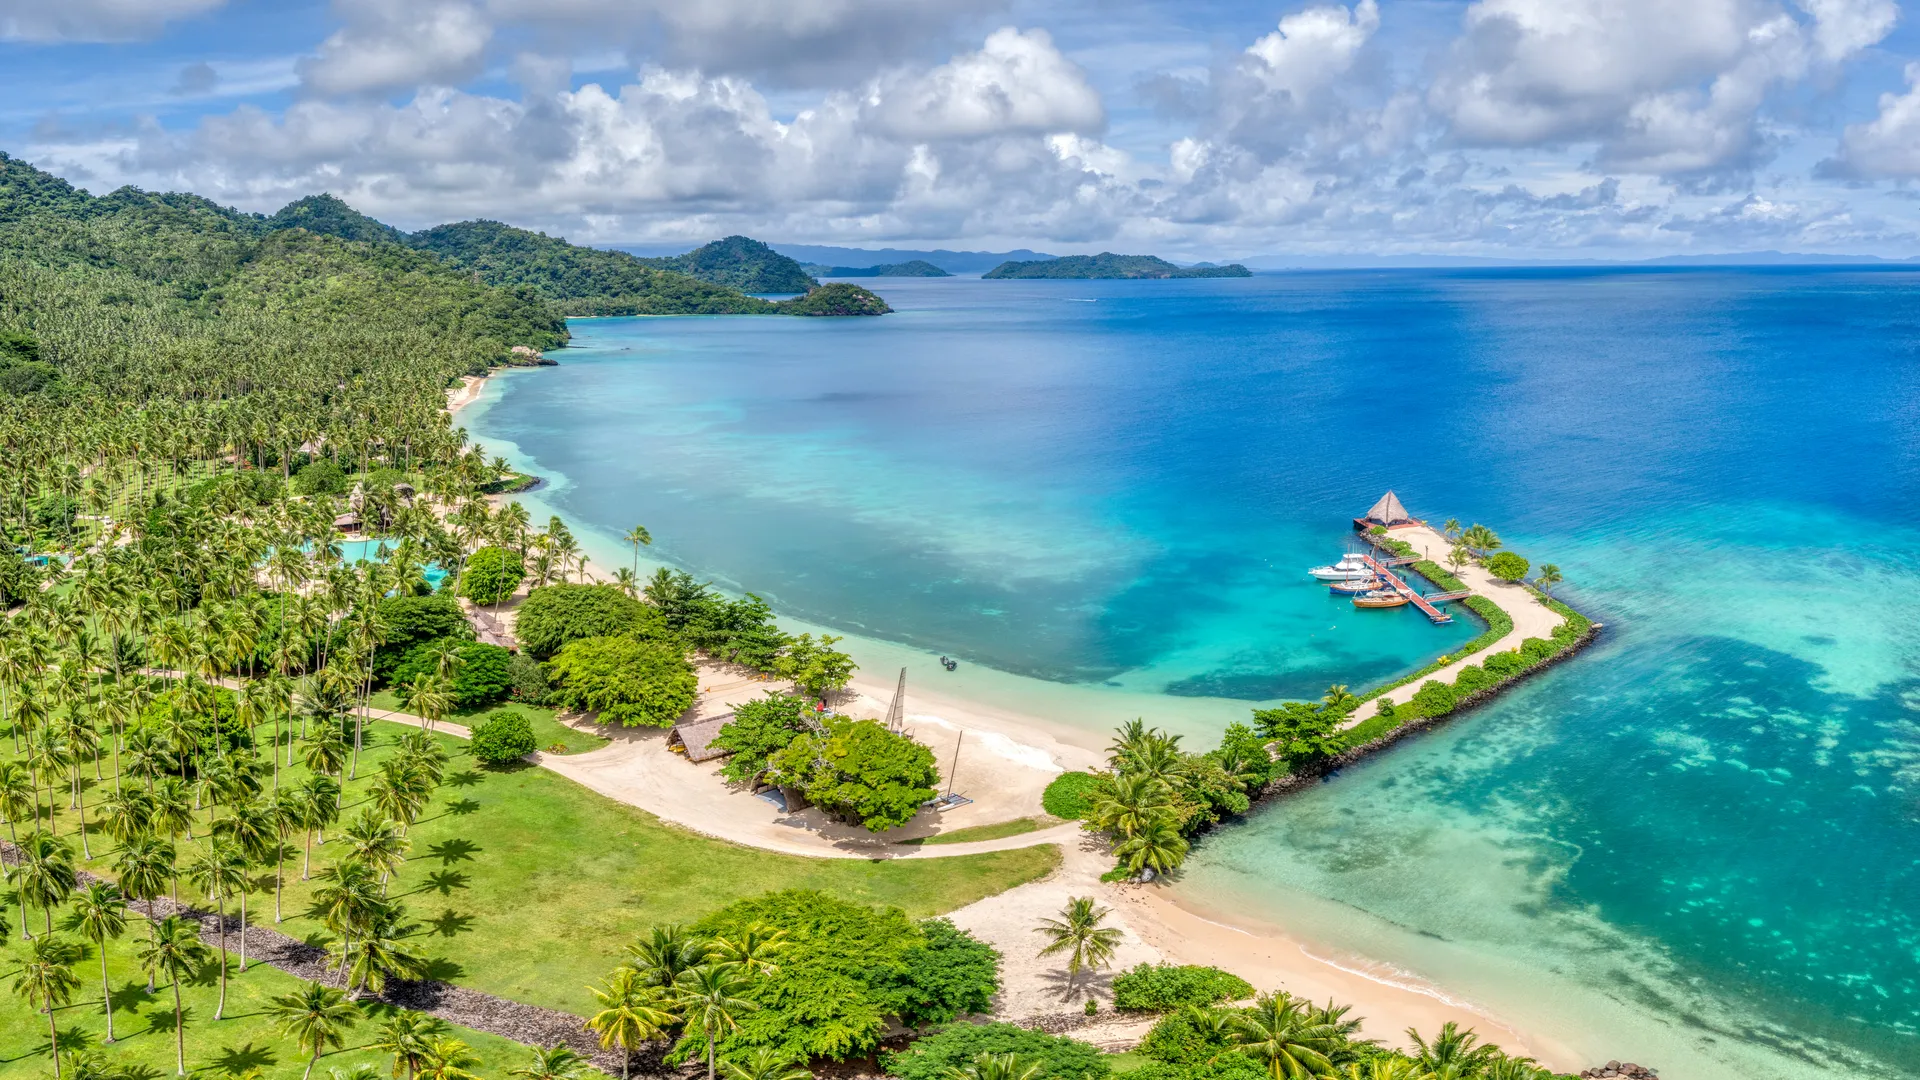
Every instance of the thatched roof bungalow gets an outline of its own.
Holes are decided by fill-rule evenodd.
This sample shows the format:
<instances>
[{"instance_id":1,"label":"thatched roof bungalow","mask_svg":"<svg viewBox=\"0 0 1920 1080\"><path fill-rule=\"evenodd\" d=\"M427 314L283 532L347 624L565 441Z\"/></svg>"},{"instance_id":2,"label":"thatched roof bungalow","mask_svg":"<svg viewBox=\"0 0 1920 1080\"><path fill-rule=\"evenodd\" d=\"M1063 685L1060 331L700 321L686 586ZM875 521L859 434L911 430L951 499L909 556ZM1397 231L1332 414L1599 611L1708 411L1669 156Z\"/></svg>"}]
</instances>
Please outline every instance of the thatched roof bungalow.
<instances>
[{"instance_id":1,"label":"thatched roof bungalow","mask_svg":"<svg viewBox=\"0 0 1920 1080\"><path fill-rule=\"evenodd\" d=\"M675 725L668 733L668 746L684 755L690 762L699 763L731 755L731 750L713 746L712 742L724 725L733 719L733 713Z\"/></svg>"}]
</instances>

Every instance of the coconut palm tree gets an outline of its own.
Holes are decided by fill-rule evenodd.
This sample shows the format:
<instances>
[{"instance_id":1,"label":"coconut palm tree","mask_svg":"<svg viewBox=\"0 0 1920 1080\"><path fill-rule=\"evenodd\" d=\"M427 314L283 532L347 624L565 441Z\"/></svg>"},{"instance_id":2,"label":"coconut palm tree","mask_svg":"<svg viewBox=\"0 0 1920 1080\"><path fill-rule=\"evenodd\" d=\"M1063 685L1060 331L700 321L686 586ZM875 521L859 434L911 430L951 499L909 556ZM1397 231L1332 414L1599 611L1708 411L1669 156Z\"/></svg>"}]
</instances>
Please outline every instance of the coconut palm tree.
<instances>
[{"instance_id":1,"label":"coconut palm tree","mask_svg":"<svg viewBox=\"0 0 1920 1080\"><path fill-rule=\"evenodd\" d=\"M1443 525L1443 536L1450 540L1458 535L1462 527L1460 521L1456 518L1448 518Z\"/></svg>"},{"instance_id":2,"label":"coconut palm tree","mask_svg":"<svg viewBox=\"0 0 1920 1080\"><path fill-rule=\"evenodd\" d=\"M453 704L451 689L445 678L436 673L422 673L396 688L396 694L403 708L423 718L428 730L432 730L437 722L448 712Z\"/></svg>"},{"instance_id":3,"label":"coconut palm tree","mask_svg":"<svg viewBox=\"0 0 1920 1080\"><path fill-rule=\"evenodd\" d=\"M1264 1067L1273 1080L1303 1080L1323 1076L1333 1070L1329 1057L1343 1041L1335 1025L1318 1022L1310 1006L1284 992L1259 995L1254 1005L1233 1016L1228 1027L1228 1040L1242 1052Z\"/></svg>"},{"instance_id":4,"label":"coconut palm tree","mask_svg":"<svg viewBox=\"0 0 1920 1080\"><path fill-rule=\"evenodd\" d=\"M640 547L644 545L651 546L651 537L649 531L643 526L637 524L626 533L623 539L632 545L634 552L634 557L632 567L632 575L637 579L637 560Z\"/></svg>"},{"instance_id":5,"label":"coconut palm tree","mask_svg":"<svg viewBox=\"0 0 1920 1080\"><path fill-rule=\"evenodd\" d=\"M205 849L197 851L184 869L185 876L215 902L218 930L219 993L214 1020L223 1019L228 977L226 903L231 894L246 887L246 863L241 851L229 844L214 837Z\"/></svg>"},{"instance_id":6,"label":"coconut palm tree","mask_svg":"<svg viewBox=\"0 0 1920 1080\"><path fill-rule=\"evenodd\" d=\"M139 952L138 961L149 976L149 986L159 977L166 977L172 985L175 1006L174 1025L176 1033L176 1075L185 1077L184 1050L184 1024L181 985L182 980L193 975L210 960L210 950L200 940L198 922L175 915L166 917L153 925L152 938Z\"/></svg>"},{"instance_id":7,"label":"coconut palm tree","mask_svg":"<svg viewBox=\"0 0 1920 1080\"><path fill-rule=\"evenodd\" d=\"M76 944L49 935L31 943L15 975L14 992L26 1000L31 1007L47 1014L55 1078L61 1077L56 1009L69 1003L81 983L71 968L80 955Z\"/></svg>"},{"instance_id":8,"label":"coconut palm tree","mask_svg":"<svg viewBox=\"0 0 1920 1080\"><path fill-rule=\"evenodd\" d=\"M433 1039L421 1064L419 1074L420 1080L480 1080L469 1068L480 1063L465 1042L441 1035Z\"/></svg>"},{"instance_id":9,"label":"coconut palm tree","mask_svg":"<svg viewBox=\"0 0 1920 1080\"><path fill-rule=\"evenodd\" d=\"M1471 1029L1462 1031L1456 1022L1446 1022L1430 1042L1412 1028L1406 1030L1415 1052L1411 1055L1420 1069L1427 1073L1454 1076L1474 1075L1502 1055L1496 1046L1481 1043L1477 1034Z\"/></svg>"},{"instance_id":10,"label":"coconut palm tree","mask_svg":"<svg viewBox=\"0 0 1920 1080\"><path fill-rule=\"evenodd\" d=\"M625 965L637 973L643 985L661 988L671 987L680 974L707 962L711 957L715 943L691 933L677 924L652 927L648 937L626 947L630 958Z\"/></svg>"},{"instance_id":11,"label":"coconut palm tree","mask_svg":"<svg viewBox=\"0 0 1920 1080\"><path fill-rule=\"evenodd\" d=\"M425 1059L435 1037L444 1033L446 1025L436 1018L410 1010L400 1010L381 1025L371 1046L375 1050L390 1055L393 1059L393 1077L413 1080L416 1070Z\"/></svg>"},{"instance_id":12,"label":"coconut palm tree","mask_svg":"<svg viewBox=\"0 0 1920 1080\"><path fill-rule=\"evenodd\" d=\"M294 1039L298 1048L309 1056L302 1080L307 1080L322 1053L329 1047L338 1049L344 1045L346 1032L359 1020L359 1011L340 990L315 982L308 982L296 991L270 999L267 1011L280 1023L283 1033Z\"/></svg>"},{"instance_id":13,"label":"coconut palm tree","mask_svg":"<svg viewBox=\"0 0 1920 1080\"><path fill-rule=\"evenodd\" d=\"M1189 850L1189 842L1181 834L1175 818L1169 813L1148 819L1135 829L1121 837L1114 847L1114 856L1137 877L1150 868L1155 874L1164 874L1180 867Z\"/></svg>"},{"instance_id":14,"label":"coconut palm tree","mask_svg":"<svg viewBox=\"0 0 1920 1080\"><path fill-rule=\"evenodd\" d=\"M1043 1064L1023 1058L1015 1053L980 1053L965 1065L947 1068L946 1075L950 1080L1034 1080L1047 1072Z\"/></svg>"},{"instance_id":15,"label":"coconut palm tree","mask_svg":"<svg viewBox=\"0 0 1920 1080\"><path fill-rule=\"evenodd\" d=\"M407 936L418 927L399 926L401 915L397 904L375 906L358 925L350 961L344 957L349 996L356 999L364 989L377 995L384 992L390 978L418 981L428 977L429 961L408 948Z\"/></svg>"},{"instance_id":16,"label":"coconut palm tree","mask_svg":"<svg viewBox=\"0 0 1920 1080\"><path fill-rule=\"evenodd\" d=\"M111 989L107 961L107 941L120 939L126 929L126 904L118 886L94 881L74 895L74 909L68 920L66 928L77 932L93 943L99 955L102 981L105 1022L104 1043L114 1043Z\"/></svg>"},{"instance_id":17,"label":"coconut palm tree","mask_svg":"<svg viewBox=\"0 0 1920 1080\"><path fill-rule=\"evenodd\" d=\"M70 897L77 885L77 875L73 862L71 847L66 841L47 832L37 830L22 838L17 861L6 868L6 880L14 885L19 894L23 919L23 936L32 937L25 932L24 916L26 903L30 900L43 908L46 932L52 934L52 908Z\"/></svg>"},{"instance_id":18,"label":"coconut palm tree","mask_svg":"<svg viewBox=\"0 0 1920 1080\"><path fill-rule=\"evenodd\" d=\"M754 923L744 928L732 938L717 938L712 943L712 955L719 961L738 964L748 975L771 975L779 973L779 965L773 961L788 946L787 931L770 927L763 923Z\"/></svg>"},{"instance_id":19,"label":"coconut palm tree","mask_svg":"<svg viewBox=\"0 0 1920 1080\"><path fill-rule=\"evenodd\" d=\"M564 1044L556 1044L549 1047L532 1047L526 1064L518 1068L508 1070L508 1075L526 1080L580 1080L588 1074L589 1064L580 1054ZM765 1080L783 1080L783 1078L765 1078Z\"/></svg>"},{"instance_id":20,"label":"coconut palm tree","mask_svg":"<svg viewBox=\"0 0 1920 1080\"><path fill-rule=\"evenodd\" d=\"M690 1031L697 1029L706 1041L707 1080L716 1080L716 1045L719 1037L737 1028L739 1016L758 1009L758 1004L741 996L751 985L752 980L736 963L719 962L705 964L681 973L673 985L673 999Z\"/></svg>"},{"instance_id":21,"label":"coconut palm tree","mask_svg":"<svg viewBox=\"0 0 1920 1080\"><path fill-rule=\"evenodd\" d=\"M1113 956L1124 935L1119 928L1101 926L1111 911L1097 904L1093 897L1071 897L1057 919L1046 919L1034 930L1048 942L1037 954L1042 957L1066 953L1068 977L1066 997L1071 998L1076 980L1083 969L1110 967Z\"/></svg>"},{"instance_id":22,"label":"coconut palm tree","mask_svg":"<svg viewBox=\"0 0 1920 1080\"><path fill-rule=\"evenodd\" d=\"M597 1033L601 1049L621 1048L622 1053L622 1080L628 1080L632 1052L643 1043L663 1037L665 1027L677 1020L658 988L647 985L635 968L621 966L609 975L603 987L589 988L600 1007L585 1023L586 1028Z\"/></svg>"},{"instance_id":23,"label":"coconut palm tree","mask_svg":"<svg viewBox=\"0 0 1920 1080\"><path fill-rule=\"evenodd\" d=\"M1555 564L1546 563L1540 565L1535 583L1542 593L1550 595L1553 587L1561 583L1564 579L1561 569Z\"/></svg>"}]
</instances>

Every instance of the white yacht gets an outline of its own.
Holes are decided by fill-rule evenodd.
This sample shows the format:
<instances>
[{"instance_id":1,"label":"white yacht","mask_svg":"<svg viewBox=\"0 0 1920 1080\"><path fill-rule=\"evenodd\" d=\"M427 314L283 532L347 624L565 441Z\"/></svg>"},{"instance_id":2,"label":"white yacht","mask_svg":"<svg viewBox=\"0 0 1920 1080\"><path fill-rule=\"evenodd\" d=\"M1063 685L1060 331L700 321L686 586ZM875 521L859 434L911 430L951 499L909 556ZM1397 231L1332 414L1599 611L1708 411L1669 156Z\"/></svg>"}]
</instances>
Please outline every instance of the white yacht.
<instances>
[{"instance_id":1,"label":"white yacht","mask_svg":"<svg viewBox=\"0 0 1920 1080\"><path fill-rule=\"evenodd\" d=\"M1359 554L1349 554L1344 556L1335 564L1311 568L1307 573L1322 581L1342 581L1355 580L1372 576L1374 572Z\"/></svg>"}]
</instances>

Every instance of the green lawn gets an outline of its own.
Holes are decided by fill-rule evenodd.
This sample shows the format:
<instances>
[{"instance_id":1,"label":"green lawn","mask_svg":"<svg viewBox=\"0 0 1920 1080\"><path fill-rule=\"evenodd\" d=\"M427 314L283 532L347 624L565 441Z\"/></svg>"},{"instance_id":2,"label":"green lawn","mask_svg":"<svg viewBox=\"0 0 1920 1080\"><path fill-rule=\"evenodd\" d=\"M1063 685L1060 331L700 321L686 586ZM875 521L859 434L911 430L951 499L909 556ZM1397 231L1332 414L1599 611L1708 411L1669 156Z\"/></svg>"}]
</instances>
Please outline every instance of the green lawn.
<instances>
[{"instance_id":1,"label":"green lawn","mask_svg":"<svg viewBox=\"0 0 1920 1080\"><path fill-rule=\"evenodd\" d=\"M993 840L1027 834L1056 823L1035 817L1024 817L1008 821L970 827L944 832L928 837L901 841L901 846L939 845Z\"/></svg>"},{"instance_id":2,"label":"green lawn","mask_svg":"<svg viewBox=\"0 0 1920 1080\"><path fill-rule=\"evenodd\" d=\"M258 1066L270 1080L299 1077L306 1061L265 1010L268 999L294 990L301 982L264 964L254 964L244 976L231 970L225 1019L212 1021L218 995L217 967L211 966L183 988L187 1067L194 1076L222 1080ZM74 969L83 982L70 1005L57 1010L62 1052L85 1048L103 1054L115 1065L139 1067L149 1076L173 1076L175 1068L173 997L164 981L150 997L133 957L148 928L144 919L130 919L127 936L108 945L109 973L115 1007L115 1044L105 1046L98 954L92 953ZM0 998L0 1077L51 1077L47 1017L30 1009L20 997L9 992ZM322 1056L314 1077L324 1080L330 1067L344 1069L360 1063L375 1064L385 1077L392 1061L364 1047L373 1039L375 1027L393 1010L374 1005L348 1034L345 1049ZM467 1043L481 1060L480 1075L497 1078L523 1062L528 1050L516 1042L461 1028L451 1028L449 1034ZM17 911L8 944L0 949L0 973L10 973L26 953L18 934Z\"/></svg>"},{"instance_id":3,"label":"green lawn","mask_svg":"<svg viewBox=\"0 0 1920 1080\"><path fill-rule=\"evenodd\" d=\"M505 702L498 705L448 714L446 720L468 727L492 711L508 711L521 714L528 719L538 746L542 751L569 754L583 753L606 746L610 740L593 732L577 730L558 721L555 710L513 702ZM390 690L381 690L372 695L371 706L375 711L403 711L397 699Z\"/></svg>"},{"instance_id":4,"label":"green lawn","mask_svg":"<svg viewBox=\"0 0 1920 1080\"><path fill-rule=\"evenodd\" d=\"M1059 863L1059 851L1051 846L932 860L813 859L769 852L698 836L532 765L505 771L482 771L465 752L465 741L440 736L450 756L447 779L427 814L411 831L411 857L392 888L420 925L421 951L436 960L438 977L530 1003L581 1013L593 1003L587 987L618 962L624 946L652 925L691 921L734 900L788 887L818 888L860 902L897 905L916 916L937 915L1045 875ZM306 887L298 882L300 836L294 837L282 931L302 937L322 932L318 924L295 916L305 908ZM368 727L370 745L360 764L360 780L348 784L348 817L359 795L400 726L378 722ZM263 875L262 888L249 903L251 914L265 922L273 914L270 877ZM93 870L110 868L112 842L95 833ZM74 823L63 798L60 831L71 837ZM315 869L331 859L325 846L315 845ZM305 774L298 765L282 774L284 784ZM91 786L95 801L112 785Z\"/></svg>"}]
</instances>

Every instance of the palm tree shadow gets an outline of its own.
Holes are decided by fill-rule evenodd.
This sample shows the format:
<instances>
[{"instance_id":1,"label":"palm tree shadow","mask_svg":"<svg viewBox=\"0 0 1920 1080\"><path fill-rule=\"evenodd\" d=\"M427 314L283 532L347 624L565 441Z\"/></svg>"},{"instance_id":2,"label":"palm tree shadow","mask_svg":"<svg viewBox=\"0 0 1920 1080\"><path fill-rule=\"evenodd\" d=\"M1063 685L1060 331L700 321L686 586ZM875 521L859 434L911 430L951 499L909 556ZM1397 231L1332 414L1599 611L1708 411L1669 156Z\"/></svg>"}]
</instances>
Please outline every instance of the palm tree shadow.
<instances>
[{"instance_id":1,"label":"palm tree shadow","mask_svg":"<svg viewBox=\"0 0 1920 1080\"><path fill-rule=\"evenodd\" d=\"M1058 992L1063 1003L1090 997L1111 998L1111 984L1115 974L1109 970L1083 970L1076 976L1070 977L1067 971L1063 968L1042 974L1041 980Z\"/></svg>"},{"instance_id":2,"label":"palm tree shadow","mask_svg":"<svg viewBox=\"0 0 1920 1080\"><path fill-rule=\"evenodd\" d=\"M145 991L145 983L138 980L129 980L121 986L111 991L110 998L113 1009L117 1012L133 1013L139 1011L139 1007L150 1000Z\"/></svg>"},{"instance_id":3,"label":"palm tree shadow","mask_svg":"<svg viewBox=\"0 0 1920 1080\"><path fill-rule=\"evenodd\" d=\"M476 844L463 838L454 838L430 846L428 850L430 857L437 859L446 865L462 861L473 861L473 855L484 850Z\"/></svg>"},{"instance_id":4,"label":"palm tree shadow","mask_svg":"<svg viewBox=\"0 0 1920 1080\"><path fill-rule=\"evenodd\" d=\"M172 1038L175 1032L175 1012L170 1006L172 1001L168 1000L163 1003L169 1007L155 1009L147 1015L147 1026L144 1034L161 1035ZM195 1009L190 1006L183 1008L181 1015L181 1026L191 1030L196 1022Z\"/></svg>"},{"instance_id":5,"label":"palm tree shadow","mask_svg":"<svg viewBox=\"0 0 1920 1080\"><path fill-rule=\"evenodd\" d=\"M252 1069L269 1070L278 1064L277 1055L271 1047L257 1047L250 1042L242 1046L226 1048L215 1056L210 1066L217 1072L237 1077Z\"/></svg>"},{"instance_id":6,"label":"palm tree shadow","mask_svg":"<svg viewBox=\"0 0 1920 1080\"><path fill-rule=\"evenodd\" d=\"M450 895L453 890L470 888L470 875L460 871L446 870L429 873L422 885L408 892L397 894L395 899L427 892L439 892L442 896Z\"/></svg>"},{"instance_id":7,"label":"palm tree shadow","mask_svg":"<svg viewBox=\"0 0 1920 1080\"><path fill-rule=\"evenodd\" d=\"M437 933L444 937L452 937L460 933L471 932L474 916L457 912L449 908L441 914L427 921L427 925L432 926Z\"/></svg>"},{"instance_id":8,"label":"palm tree shadow","mask_svg":"<svg viewBox=\"0 0 1920 1080\"><path fill-rule=\"evenodd\" d=\"M481 772L472 769L468 769L461 772L449 775L445 781L446 785L453 788L464 788L474 786L482 782L485 778Z\"/></svg>"}]
</instances>

